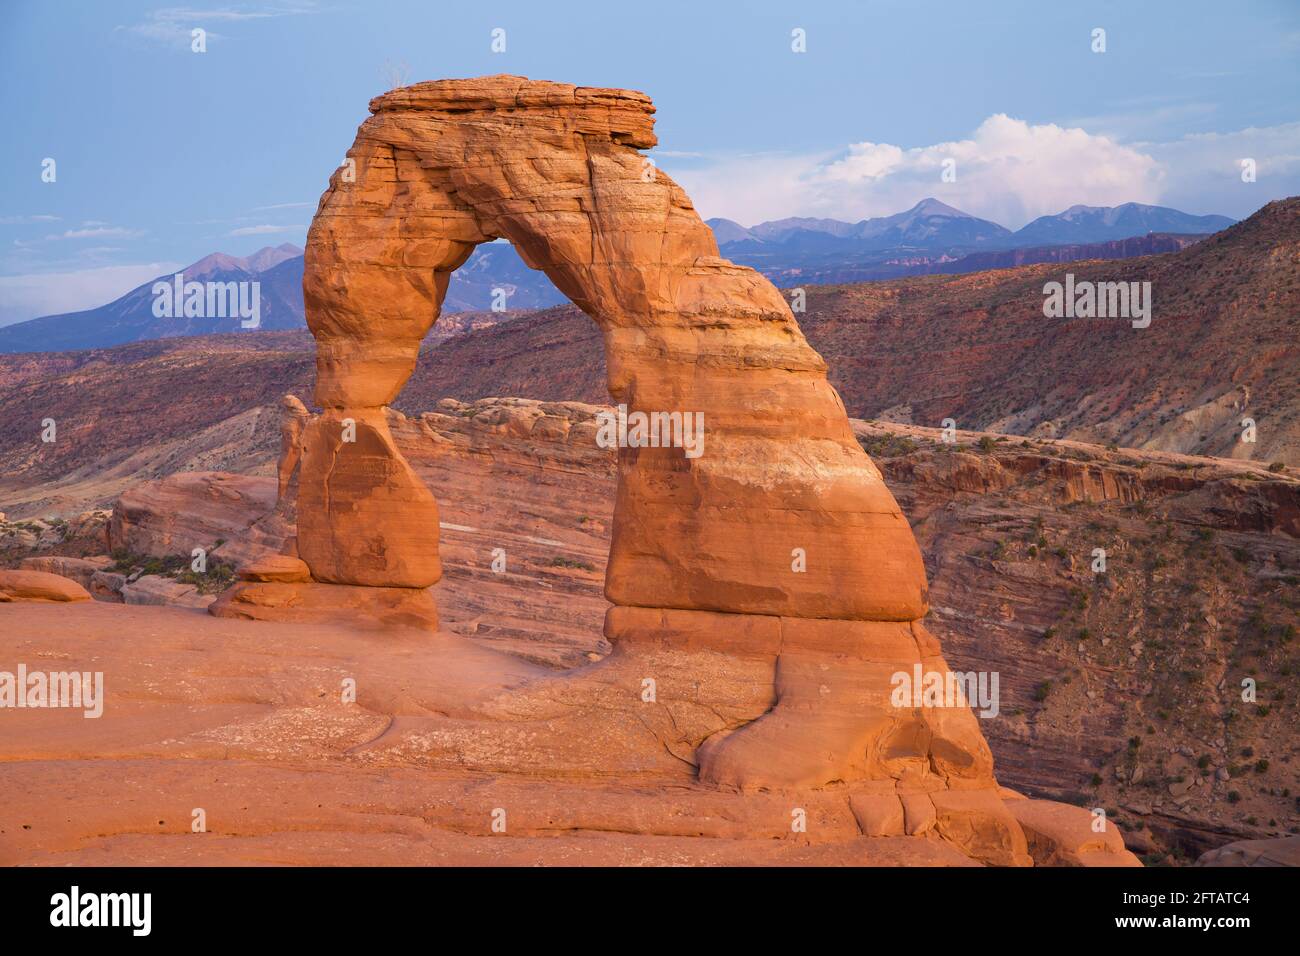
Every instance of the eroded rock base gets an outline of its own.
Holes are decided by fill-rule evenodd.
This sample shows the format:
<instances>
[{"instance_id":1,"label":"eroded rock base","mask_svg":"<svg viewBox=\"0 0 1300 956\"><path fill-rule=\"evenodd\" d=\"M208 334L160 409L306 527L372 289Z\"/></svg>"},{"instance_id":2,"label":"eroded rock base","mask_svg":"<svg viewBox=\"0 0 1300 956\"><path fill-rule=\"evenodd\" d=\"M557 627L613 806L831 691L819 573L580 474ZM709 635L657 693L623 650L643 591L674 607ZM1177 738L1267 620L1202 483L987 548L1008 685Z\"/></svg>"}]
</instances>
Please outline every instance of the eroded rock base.
<instances>
[{"instance_id":1,"label":"eroded rock base","mask_svg":"<svg viewBox=\"0 0 1300 956\"><path fill-rule=\"evenodd\" d=\"M607 660L561 675L448 633L410 629L365 630L333 624L263 623L181 609L82 602L74 605L9 604L0 660L26 660L38 648L59 653L60 669L103 671L106 691L102 718L55 709L14 711L13 732L0 741L0 782L10 796L7 815L21 824L0 836L0 863L147 862L820 863L890 865L1029 864L1024 840L994 789L968 789L929 772L815 788L739 790L698 780L690 745L762 715L772 704L776 663L759 654L744 658L690 645L690 621L658 631L664 639L638 642L629 626ZM724 686L731 707L715 715L704 702ZM207 834L189 831L194 808L206 811ZM656 673L656 701L642 700L642 678ZM492 829L496 810L504 810L505 834Z\"/></svg>"},{"instance_id":2,"label":"eroded rock base","mask_svg":"<svg viewBox=\"0 0 1300 956\"><path fill-rule=\"evenodd\" d=\"M221 595L208 609L215 616L264 621L307 623L336 623L351 627L378 629L398 627L437 631L438 625L437 604L427 588L378 587L328 584L312 581L241 581Z\"/></svg>"},{"instance_id":3,"label":"eroded rock base","mask_svg":"<svg viewBox=\"0 0 1300 956\"><path fill-rule=\"evenodd\" d=\"M541 775L557 779L656 779L744 794L783 793L797 799L824 792L836 796L871 836L936 836L977 860L998 865L1025 865L1030 857L1019 826L1003 805L991 773L991 757L968 708L901 708L890 705L891 676L919 664L926 669L947 672L933 639L915 623L824 621L666 609L614 607L607 616L605 634L615 649L605 660L567 672L535 676L479 698L460 693L395 701L363 698L362 704L396 715L389 731L357 752L414 766L462 768L484 773Z\"/></svg>"}]
</instances>

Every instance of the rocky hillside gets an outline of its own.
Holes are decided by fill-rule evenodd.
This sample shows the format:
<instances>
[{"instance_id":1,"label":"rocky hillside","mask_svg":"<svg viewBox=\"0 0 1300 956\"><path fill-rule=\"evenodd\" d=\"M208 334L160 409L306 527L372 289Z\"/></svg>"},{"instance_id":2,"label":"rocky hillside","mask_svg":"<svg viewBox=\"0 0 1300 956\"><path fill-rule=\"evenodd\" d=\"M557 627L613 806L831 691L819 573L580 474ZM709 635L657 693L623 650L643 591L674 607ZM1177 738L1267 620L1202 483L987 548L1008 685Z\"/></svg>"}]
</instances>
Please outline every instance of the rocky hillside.
<instances>
[{"instance_id":1,"label":"rocky hillside","mask_svg":"<svg viewBox=\"0 0 1300 956\"><path fill-rule=\"evenodd\" d=\"M0 509L18 513L65 510L82 500L110 501L135 479L165 475L180 470L243 470L248 452L279 426L261 422L259 409L290 391L310 398L314 377L314 344L309 332L303 331L255 332L138 342L113 348L71 352L0 355ZM464 312L442 317L427 342L428 355L436 356L443 342L520 318L521 313ZM431 368L422 369L420 389L409 390L409 402L426 402ZM43 421L55 421L54 442L42 442Z\"/></svg>"},{"instance_id":2,"label":"rocky hillside","mask_svg":"<svg viewBox=\"0 0 1300 956\"><path fill-rule=\"evenodd\" d=\"M1037 265L957 276L935 276L856 285L807 287L806 312L797 316L810 343L824 356L851 415L936 427L951 417L959 427L1030 436L1300 465L1300 198L1270 204L1249 219L1177 253L1128 259ZM451 341L425 361L404 396L409 408L443 397L469 399L504 393L544 399L606 400L601 343L594 325L572 307L541 312L526 323ZM1150 282L1153 305L1149 328L1134 328L1128 319L1045 318L1043 285L1064 280L1067 271L1079 282ZM1254 443L1242 442L1243 418L1256 421Z\"/></svg>"},{"instance_id":3,"label":"rocky hillside","mask_svg":"<svg viewBox=\"0 0 1300 956\"><path fill-rule=\"evenodd\" d=\"M948 445L938 430L865 422L857 430L910 519L926 558L931 584L932 619L954 668L990 668L1001 672L1004 712L983 724L1005 783L1105 808L1129 830L1130 846L1143 853L1146 841L1192 854L1233 833L1261 834L1300 825L1294 676L1300 663L1296 634L1300 592L1300 481L1254 466L1155 452L1112 450L1080 443L961 433ZM1242 681L1250 677L1261 689L1256 703L1242 702ZM1097 571L1098 548L1105 552L1105 571Z\"/></svg>"},{"instance_id":4,"label":"rocky hillside","mask_svg":"<svg viewBox=\"0 0 1300 956\"><path fill-rule=\"evenodd\" d=\"M1065 437L1105 444L1270 461L1300 461L1300 199L1270 204L1253 217L1181 252L1144 258L1030 266L1014 270L810 290L804 331L827 360L851 414L934 426L951 417L962 427L1042 437ZM1150 282L1153 304L1150 327L1136 329L1125 319L1050 319L1043 312L1045 282L1062 282L1067 270L1079 281ZM1244 417L1257 421L1255 444L1240 442Z\"/></svg>"}]
</instances>

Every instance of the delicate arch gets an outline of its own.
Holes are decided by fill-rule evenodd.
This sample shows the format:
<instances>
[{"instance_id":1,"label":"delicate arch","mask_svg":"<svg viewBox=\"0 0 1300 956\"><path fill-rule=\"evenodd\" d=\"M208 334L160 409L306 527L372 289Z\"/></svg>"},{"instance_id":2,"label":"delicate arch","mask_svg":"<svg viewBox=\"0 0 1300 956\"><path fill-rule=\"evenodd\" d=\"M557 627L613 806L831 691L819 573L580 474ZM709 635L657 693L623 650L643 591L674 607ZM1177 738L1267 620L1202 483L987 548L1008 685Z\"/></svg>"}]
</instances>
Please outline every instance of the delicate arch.
<instances>
[{"instance_id":1,"label":"delicate arch","mask_svg":"<svg viewBox=\"0 0 1300 956\"><path fill-rule=\"evenodd\" d=\"M309 233L304 284L308 322L318 344L316 400L324 410L302 425L296 548L300 557L240 571L246 579L214 605L214 613L277 618L282 608L311 607L319 619L437 628L430 587L439 577L437 504L393 444L384 409L408 379L454 271L479 243L503 236L587 313L602 329L610 393L629 413L702 413L703 453L689 456L682 447L620 447L607 587L609 656L588 666L495 690L448 680L430 700L408 688L375 691L372 706L408 717L374 746L410 746L428 764L506 772L696 776L704 785L740 789L844 788L864 834L938 834L982 861L1026 864L1025 836L1001 802L987 745L965 700L933 701L897 693L896 678L948 673L938 645L920 621L927 611L924 567L907 522L850 428L844 408L779 292L759 274L719 258L714 238L681 189L639 154L654 143L651 103L641 94L498 77L417 84L378 97L321 203ZM297 417L285 438L295 448Z\"/></svg>"},{"instance_id":2,"label":"delicate arch","mask_svg":"<svg viewBox=\"0 0 1300 956\"><path fill-rule=\"evenodd\" d=\"M678 448L622 448L606 595L616 605L906 622L925 614L925 579L919 552L896 502L855 440L820 356L807 344L784 299L765 278L719 257L715 239L680 188L637 151L655 145L651 102L643 94L499 77L417 84L374 98L345 164L334 175L309 232L304 283L308 323L318 343L316 401L326 409L307 434L299 506L299 551L318 581L422 588L438 580L436 504L396 451L381 413L412 373L421 341L436 320L450 275L478 244L502 236L598 324L603 333L611 397L632 411L703 412L705 453L688 460ZM343 444L338 438L343 418L357 423L357 441ZM791 572L794 548L808 555L805 572Z\"/></svg>"}]
</instances>

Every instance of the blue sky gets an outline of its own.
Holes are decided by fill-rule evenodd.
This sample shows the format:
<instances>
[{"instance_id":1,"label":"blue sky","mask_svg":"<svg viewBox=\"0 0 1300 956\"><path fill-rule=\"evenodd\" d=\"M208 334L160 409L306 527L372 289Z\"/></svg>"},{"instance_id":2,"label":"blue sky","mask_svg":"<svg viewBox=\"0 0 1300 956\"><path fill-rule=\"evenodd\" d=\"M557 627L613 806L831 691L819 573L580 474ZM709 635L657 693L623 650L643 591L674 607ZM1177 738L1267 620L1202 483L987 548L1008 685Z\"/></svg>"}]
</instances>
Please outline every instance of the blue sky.
<instances>
[{"instance_id":1,"label":"blue sky","mask_svg":"<svg viewBox=\"0 0 1300 956\"><path fill-rule=\"evenodd\" d=\"M1132 200L1242 218L1272 199L1300 193L1300 4L1284 0L1076 3L1008 2L776 2L536 3L261 0L194 5L8 0L0 11L0 91L7 133L0 150L0 323L99 304L154 276L218 250L239 255L286 241L301 245L316 201L365 116L368 99L394 82L507 72L586 85L640 88L658 104L658 165L684 185L704 217L720 215L748 224L791 214L859 218L896 212L929 195L1011 227L1077 203L1109 205ZM207 53L191 52L191 28L207 30ZM1239 161L1256 159L1257 182L1241 182ZM939 181L944 158L956 159L957 182ZM506 52L489 49L494 27L506 29ZM791 51L794 28L806 30L807 53ZM56 159L56 182L41 182L44 158ZM1093 53L1093 29L1105 29L1106 52Z\"/></svg>"}]
</instances>

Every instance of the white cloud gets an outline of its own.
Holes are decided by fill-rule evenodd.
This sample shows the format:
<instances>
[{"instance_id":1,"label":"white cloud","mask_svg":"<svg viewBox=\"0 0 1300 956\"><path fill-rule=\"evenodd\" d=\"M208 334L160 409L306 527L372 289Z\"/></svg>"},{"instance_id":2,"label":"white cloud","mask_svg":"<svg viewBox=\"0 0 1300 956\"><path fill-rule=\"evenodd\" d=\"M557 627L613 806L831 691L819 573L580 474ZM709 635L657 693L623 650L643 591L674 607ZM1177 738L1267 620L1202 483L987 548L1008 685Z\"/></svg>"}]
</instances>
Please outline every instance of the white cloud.
<instances>
[{"instance_id":1,"label":"white cloud","mask_svg":"<svg viewBox=\"0 0 1300 956\"><path fill-rule=\"evenodd\" d=\"M704 165L666 169L690 194L703 217L723 216L746 225L791 216L830 217L848 221L896 213L929 196L1013 229L1038 216L1058 213L1075 204L1109 206L1131 201L1171 205L1189 212L1246 216L1268 200L1300 192L1300 122L1223 134L1191 135L1170 143L1127 143L1077 127L1030 123L1002 114L987 117L966 139L910 148L865 140L833 154L784 154L714 157ZM1260 177L1253 191L1240 182L1240 158L1256 158ZM956 182L942 182L944 160L956 160Z\"/></svg>"},{"instance_id":2,"label":"white cloud","mask_svg":"<svg viewBox=\"0 0 1300 956\"><path fill-rule=\"evenodd\" d=\"M155 262L132 265L107 266L81 270L36 274L0 276L0 326L37 317L94 308L111 301L142 284L161 275L171 274L182 267L182 263Z\"/></svg>"},{"instance_id":3,"label":"white cloud","mask_svg":"<svg viewBox=\"0 0 1300 956\"><path fill-rule=\"evenodd\" d=\"M10 216L0 217L0 225L24 225L42 223L55 222L60 221L59 217L50 215L38 215L20 216Z\"/></svg>"},{"instance_id":4,"label":"white cloud","mask_svg":"<svg viewBox=\"0 0 1300 956\"><path fill-rule=\"evenodd\" d=\"M912 148L873 142L855 143L836 156L768 156L730 161L704 170L681 171L682 182L706 216L721 215L747 224L788 216L822 216L850 220L893 214L930 195L967 212L1015 228L1040 215L1056 213L1073 204L1113 205L1128 201L1151 202L1160 196L1164 172L1152 156L1078 128L1065 128L1052 124L1035 125L997 113L981 123L968 139ZM944 160L955 160L956 182L943 183Z\"/></svg>"},{"instance_id":5,"label":"white cloud","mask_svg":"<svg viewBox=\"0 0 1300 956\"><path fill-rule=\"evenodd\" d=\"M252 226L242 227L230 231L226 236L235 237L285 233L301 231L307 227L300 225L277 225L264 224Z\"/></svg>"},{"instance_id":6,"label":"white cloud","mask_svg":"<svg viewBox=\"0 0 1300 956\"><path fill-rule=\"evenodd\" d=\"M796 155L772 153L721 157L706 165L678 169L668 164L659 164L687 190L701 216L706 218L725 217L748 226L762 221L793 216L819 216L813 207L814 190L809 178L820 168L832 160L832 155ZM850 211L842 209L836 218L850 218Z\"/></svg>"},{"instance_id":7,"label":"white cloud","mask_svg":"<svg viewBox=\"0 0 1300 956\"><path fill-rule=\"evenodd\" d=\"M845 182L850 183L866 180L877 180L898 171L905 160L906 153L897 146L864 142L850 145L849 155L823 168L822 177L829 182Z\"/></svg>"},{"instance_id":8,"label":"white cloud","mask_svg":"<svg viewBox=\"0 0 1300 956\"><path fill-rule=\"evenodd\" d=\"M1168 204L1198 214L1220 212L1239 217L1273 199L1300 193L1300 121L1269 127L1252 127L1227 133L1190 134L1170 143L1142 144L1170 173L1170 182L1163 198ZM1245 183L1241 181L1242 159L1255 159L1256 183Z\"/></svg>"}]
</instances>

